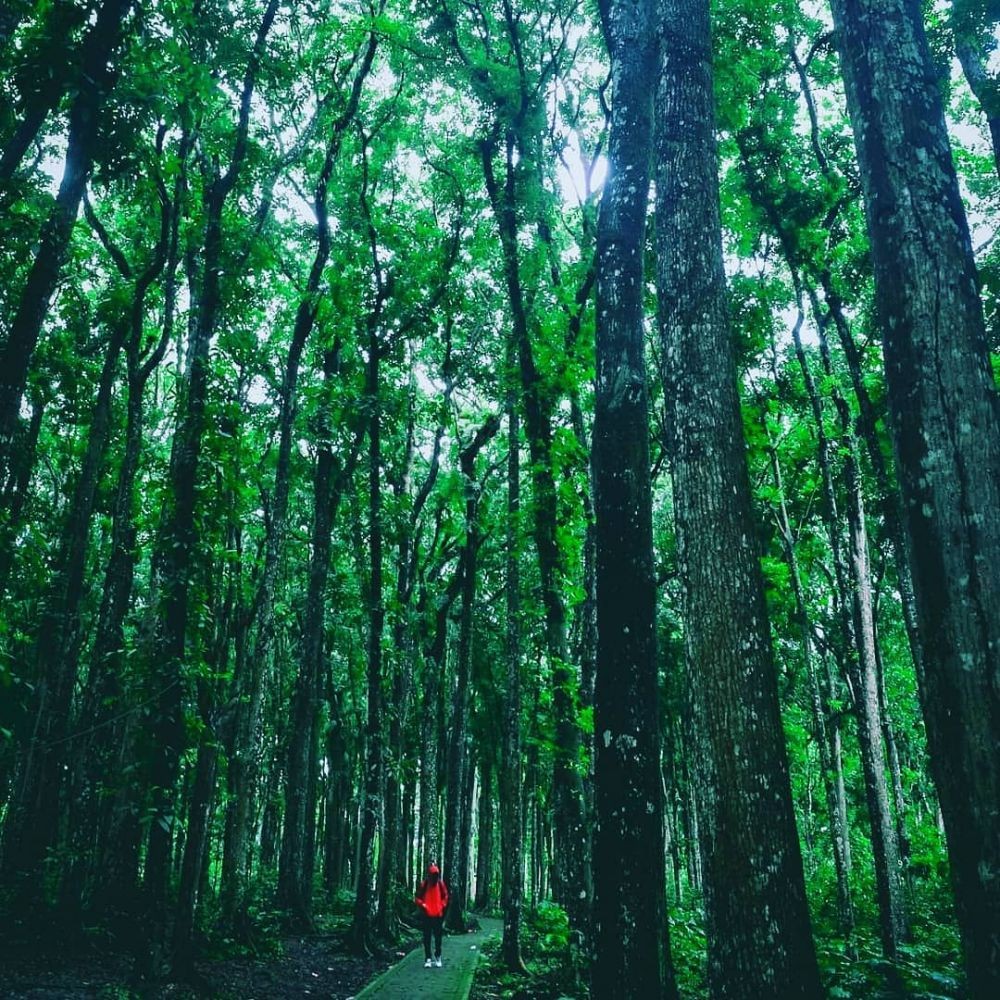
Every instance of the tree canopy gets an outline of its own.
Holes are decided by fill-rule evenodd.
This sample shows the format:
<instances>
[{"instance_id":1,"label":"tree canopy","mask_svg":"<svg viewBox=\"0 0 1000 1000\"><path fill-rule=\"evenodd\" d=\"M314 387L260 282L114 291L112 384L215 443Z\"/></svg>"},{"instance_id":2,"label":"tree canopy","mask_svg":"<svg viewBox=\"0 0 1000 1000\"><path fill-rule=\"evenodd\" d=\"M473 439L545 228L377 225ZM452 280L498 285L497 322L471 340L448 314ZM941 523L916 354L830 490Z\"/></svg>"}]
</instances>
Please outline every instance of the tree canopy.
<instances>
[{"instance_id":1,"label":"tree canopy","mask_svg":"<svg viewBox=\"0 0 1000 1000\"><path fill-rule=\"evenodd\" d=\"M479 913L503 915L503 939L480 966L473 997L995 997L1000 981L1000 253L996 242L1000 176L1000 6L986 0L921 5L899 0L9 0L0 11L0 895L5 957L67 941L126 958L134 988L181 982L197 992L210 957L295 935L331 934L331 948L370 956L409 938L413 892L433 859L452 890L446 927L461 933Z\"/></svg>"}]
</instances>

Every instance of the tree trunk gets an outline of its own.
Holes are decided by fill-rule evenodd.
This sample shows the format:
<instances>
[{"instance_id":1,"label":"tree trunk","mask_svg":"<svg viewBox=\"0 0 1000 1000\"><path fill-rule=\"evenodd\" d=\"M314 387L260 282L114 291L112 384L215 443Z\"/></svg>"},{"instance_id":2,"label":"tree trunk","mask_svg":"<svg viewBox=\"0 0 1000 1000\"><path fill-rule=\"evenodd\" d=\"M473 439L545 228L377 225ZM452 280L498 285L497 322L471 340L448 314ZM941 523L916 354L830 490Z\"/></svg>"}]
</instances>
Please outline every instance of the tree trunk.
<instances>
[{"instance_id":1,"label":"tree trunk","mask_svg":"<svg viewBox=\"0 0 1000 1000\"><path fill-rule=\"evenodd\" d=\"M460 907L463 917L470 907L472 838L474 804L477 767L472 745L467 748L463 776L464 786L462 791L461 822L459 832L459 859L457 881ZM455 895L455 882L450 885L453 899ZM449 901L449 908L454 904Z\"/></svg>"},{"instance_id":2,"label":"tree trunk","mask_svg":"<svg viewBox=\"0 0 1000 1000\"><path fill-rule=\"evenodd\" d=\"M478 454L499 429L499 419L493 415L477 430L471 441L460 453L460 464L465 490L465 537L461 557L461 607L456 689L454 695L447 772L447 808L445 826L445 865L443 876L452 890L446 920L448 929L464 932L468 865L468 857L463 858L463 845L467 855L468 845L463 842L463 831L466 827L465 809L470 805L465 791L468 763L466 742L473 636L473 619L476 596L477 552L479 544L478 511L480 484L476 481L475 468Z\"/></svg>"},{"instance_id":3,"label":"tree trunk","mask_svg":"<svg viewBox=\"0 0 1000 1000\"><path fill-rule=\"evenodd\" d=\"M112 328L99 382L82 466L72 496L56 562L55 577L38 632L36 649L37 695L31 734L21 760L14 803L5 826L4 849L5 876L14 883L21 905L39 906L42 902L42 864L58 841L63 787L70 770L64 756L71 749L65 740L70 729L73 696L77 680L80 637L79 607L85 596L85 574L91 523L101 466L110 429L113 390L119 356L129 328L126 316Z\"/></svg>"},{"instance_id":4,"label":"tree trunk","mask_svg":"<svg viewBox=\"0 0 1000 1000\"><path fill-rule=\"evenodd\" d=\"M514 385L516 378L513 362L513 345L508 342L506 376L508 384L506 407L508 439L505 559L505 601L507 614L505 661L506 674L501 751L501 764L498 783L501 835L501 899L503 911L503 933L501 951L506 968L524 972L520 943L521 912L524 889L524 860L521 715L522 711L521 678L521 606L519 557L520 547L520 422Z\"/></svg>"},{"instance_id":5,"label":"tree trunk","mask_svg":"<svg viewBox=\"0 0 1000 1000\"><path fill-rule=\"evenodd\" d=\"M324 414L324 426L317 456L314 480L314 504L309 575L299 667L295 682L285 772L285 813L279 865L278 900L300 927L311 927L311 884L305 881L310 760L316 749L314 729L318 706L318 686L323 655L326 586L329 572L332 528L342 494L356 462L361 432L356 430L349 455L341 466L334 457L328 414ZM324 379L329 391L341 371L340 345L338 341L323 356Z\"/></svg>"},{"instance_id":6,"label":"tree trunk","mask_svg":"<svg viewBox=\"0 0 1000 1000\"><path fill-rule=\"evenodd\" d=\"M723 266L714 121L709 16L707 0L660 0L660 20L664 30L658 112L657 237L659 316L666 371L665 386L673 432L670 443L689 670L696 725L697 800L705 878L710 990L734 998L763 996L816 997L821 995L795 823L745 452Z\"/></svg>"},{"instance_id":7,"label":"tree trunk","mask_svg":"<svg viewBox=\"0 0 1000 1000\"><path fill-rule=\"evenodd\" d=\"M368 529L370 576L368 600L367 720L365 734L364 786L355 908L350 936L353 948L360 953L369 951L373 917L372 880L376 871L375 844L377 832L384 832L384 716L382 686L383 680L383 636L385 613L382 591L383 581L383 554L381 480L381 424L379 390L379 364L382 348L378 336L378 306L369 316L368 358L365 395L370 414L368 431L369 449L369 520Z\"/></svg>"},{"instance_id":8,"label":"tree trunk","mask_svg":"<svg viewBox=\"0 0 1000 1000\"><path fill-rule=\"evenodd\" d=\"M327 781L326 786L326 823L324 831L324 884L329 897L344 885L347 829L347 812L350 796L350 768L340 694L329 680L327 700L329 717L326 738Z\"/></svg>"},{"instance_id":9,"label":"tree trunk","mask_svg":"<svg viewBox=\"0 0 1000 1000\"><path fill-rule=\"evenodd\" d=\"M778 498L779 527L785 550L802 638L802 652L809 684L816 741L819 753L837 885L838 915L841 935L849 942L853 935L855 920L849 878L848 832L846 811L842 813L839 806L833 757L827 722L827 712L819 682L813 651L812 629L794 545L794 538L786 504L781 471L776 449L771 443L769 452Z\"/></svg>"},{"instance_id":10,"label":"tree trunk","mask_svg":"<svg viewBox=\"0 0 1000 1000\"><path fill-rule=\"evenodd\" d=\"M33 400L30 404L31 413L27 429L22 432L23 440L14 445L14 460L6 481L2 482L2 494L0 498L0 510L5 511L7 515L0 525L0 601L4 596L15 556L15 541L35 464L38 441L45 409L44 402Z\"/></svg>"},{"instance_id":11,"label":"tree trunk","mask_svg":"<svg viewBox=\"0 0 1000 1000\"><path fill-rule=\"evenodd\" d=\"M881 736L881 720L877 695L874 638L864 513L855 442L845 401L836 387L832 392L838 410L845 454L844 475L847 497L848 551L844 553L832 465L830 443L824 425L823 403L800 338L801 315L792 332L796 355L801 368L816 427L820 471L824 497L823 514L833 561L841 634L842 656L850 681L858 723L858 737L869 817L882 945L887 958L895 957L908 932L898 858L898 849L887 789L885 759ZM823 332L820 339L826 350ZM827 376L833 375L828 364Z\"/></svg>"},{"instance_id":12,"label":"tree trunk","mask_svg":"<svg viewBox=\"0 0 1000 1000\"><path fill-rule=\"evenodd\" d=\"M151 743L157 750L150 755L149 776L152 795L144 887L148 909L149 947L139 956L140 974L157 977L165 940L169 877L169 861L173 831L175 788L184 741L183 710L190 583L197 553L196 494L208 386L209 350L221 302L223 209L245 160L250 111L258 66L281 0L269 0L250 56L241 96L239 125L227 171L207 182L204 198L206 216L202 276L197 313L171 454L169 476L171 501L159 533L153 565L161 592L155 629L151 681L156 693L151 726Z\"/></svg>"},{"instance_id":13,"label":"tree trunk","mask_svg":"<svg viewBox=\"0 0 1000 1000\"><path fill-rule=\"evenodd\" d=\"M947 137L941 98L919 8L902 0L875 4L869 0L837 0L832 4L860 168L875 272L876 305L886 367L891 432L904 502L904 522L925 659L922 698L932 768L945 819L958 916L972 996L988 997L1000 992L1000 810L1000 694L996 682L1000 664L1000 416L989 358L970 238Z\"/></svg>"},{"instance_id":14,"label":"tree trunk","mask_svg":"<svg viewBox=\"0 0 1000 1000\"><path fill-rule=\"evenodd\" d=\"M849 436L845 446L847 450L845 469L849 531L849 555L851 571L854 630L858 645L857 674L854 680L862 761L873 833L873 849L883 948L887 957L895 958L899 947L909 936L896 827L890 806L877 679L875 639L864 510L854 436Z\"/></svg>"},{"instance_id":15,"label":"tree trunk","mask_svg":"<svg viewBox=\"0 0 1000 1000\"><path fill-rule=\"evenodd\" d=\"M901 872L907 888L911 888L910 874L910 841L906 824L908 808L902 784L902 775L899 751L886 694L884 670L878 637L878 630L876 625L875 649L879 706L885 747L891 782L895 822Z\"/></svg>"},{"instance_id":16,"label":"tree trunk","mask_svg":"<svg viewBox=\"0 0 1000 1000\"><path fill-rule=\"evenodd\" d=\"M986 120L991 142L995 169L1000 175L1000 83L987 69L988 54L983 50L982 36L985 32L984 28L979 28L970 13L960 13L957 9L958 5L954 0L952 17L955 42L955 51L967 82L975 97ZM962 5L974 12L976 4Z\"/></svg>"},{"instance_id":17,"label":"tree trunk","mask_svg":"<svg viewBox=\"0 0 1000 1000\"><path fill-rule=\"evenodd\" d=\"M173 937L172 975L183 980L193 973L195 919L209 838L211 812L215 794L215 782L218 757L218 747L212 732L209 728L203 734L198 748L181 872Z\"/></svg>"},{"instance_id":18,"label":"tree trunk","mask_svg":"<svg viewBox=\"0 0 1000 1000\"><path fill-rule=\"evenodd\" d=\"M534 359L518 249L519 230L515 156L529 153L512 130L505 135L504 183L501 189L494 170L494 142L483 143L482 156L486 185L500 237L530 454L534 513L534 537L540 571L546 647L551 671L556 732L553 783L554 810L558 839L554 860L554 897L566 907L573 931L584 938L588 934L592 888L589 841L585 812L585 794L580 768L581 732L578 720L578 679L569 658L566 605L560 588L565 562L557 541L558 503L551 450L554 397L543 383Z\"/></svg>"},{"instance_id":19,"label":"tree trunk","mask_svg":"<svg viewBox=\"0 0 1000 1000\"><path fill-rule=\"evenodd\" d=\"M476 868L476 889L473 909L483 914L492 907L491 876L492 869L494 800L493 795L493 766L488 753L484 750L480 763L480 778L478 818L477 828L478 832Z\"/></svg>"},{"instance_id":20,"label":"tree trunk","mask_svg":"<svg viewBox=\"0 0 1000 1000\"><path fill-rule=\"evenodd\" d=\"M252 809L263 676L268 663L275 633L274 596L287 519L293 431L297 407L297 385L302 354L314 328L319 307L321 286L331 249L328 209L328 189L333 167L339 155L345 132L356 114L365 80L371 69L377 46L377 36L370 35L343 112L332 124L312 201L316 220L316 248L304 292L298 307L282 380L278 459L262 576L257 598L253 654L236 690L237 714L230 780L233 838L230 861L224 872L223 919L230 924L244 922L248 824ZM322 606L329 556L329 536L335 503L329 494L333 461L328 449L322 449L317 465L316 519L314 537L322 552L313 549L314 559L323 558L322 568L314 562L311 572L304 653L294 705L299 724L308 712L311 700L314 720L321 674L323 611ZM302 838L311 827L300 807L304 761L303 744L306 732L293 729L288 772L288 792L294 801L290 825L286 822L279 887L279 897L301 923L311 923L311 880L304 879ZM328 379L336 376L340 352L335 348L328 359L333 368L324 373Z\"/></svg>"},{"instance_id":21,"label":"tree trunk","mask_svg":"<svg viewBox=\"0 0 1000 1000\"><path fill-rule=\"evenodd\" d=\"M80 83L69 111L69 127L64 171L56 200L42 230L35 255L0 354L0 482L16 464L13 454L21 402L31 361L57 282L97 147L100 118L104 103L113 86L117 73L112 61L121 39L124 25L132 0L105 0L81 53Z\"/></svg>"},{"instance_id":22,"label":"tree trunk","mask_svg":"<svg viewBox=\"0 0 1000 1000\"><path fill-rule=\"evenodd\" d=\"M594 959L591 974L592 995L610 1000L677 997L667 933L656 631L656 576L653 549L649 446L649 412L645 376L643 254L652 144L655 38L652 1L611 3L604 10L604 32L612 63L613 102L609 146L609 174L602 197L597 236L597 276L596 389L592 455L596 528L597 657L595 699Z\"/></svg>"}]
</instances>

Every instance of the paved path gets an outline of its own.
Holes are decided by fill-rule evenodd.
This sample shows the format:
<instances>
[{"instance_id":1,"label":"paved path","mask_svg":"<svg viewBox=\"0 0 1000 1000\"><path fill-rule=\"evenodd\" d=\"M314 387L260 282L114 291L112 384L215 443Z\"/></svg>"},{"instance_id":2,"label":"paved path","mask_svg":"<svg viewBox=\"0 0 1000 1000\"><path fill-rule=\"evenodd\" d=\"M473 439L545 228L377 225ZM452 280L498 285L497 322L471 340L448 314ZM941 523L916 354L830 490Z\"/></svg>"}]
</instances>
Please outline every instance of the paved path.
<instances>
[{"instance_id":1,"label":"paved path","mask_svg":"<svg viewBox=\"0 0 1000 1000\"><path fill-rule=\"evenodd\" d=\"M369 984L357 995L356 1000L467 1000L476 966L484 941L502 933L502 921L478 917L482 930L464 935L445 935L442 950L443 968L423 968L424 958L422 945L413 949L409 955Z\"/></svg>"}]
</instances>

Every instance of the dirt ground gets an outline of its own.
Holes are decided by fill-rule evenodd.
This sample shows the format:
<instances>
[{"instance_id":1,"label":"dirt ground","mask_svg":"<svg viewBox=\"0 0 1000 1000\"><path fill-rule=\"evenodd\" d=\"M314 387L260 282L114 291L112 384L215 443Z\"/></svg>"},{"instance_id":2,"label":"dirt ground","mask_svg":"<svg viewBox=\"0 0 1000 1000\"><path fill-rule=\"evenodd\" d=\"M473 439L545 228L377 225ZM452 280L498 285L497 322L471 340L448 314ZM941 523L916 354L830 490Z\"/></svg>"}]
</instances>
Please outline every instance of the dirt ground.
<instances>
[{"instance_id":1,"label":"dirt ground","mask_svg":"<svg viewBox=\"0 0 1000 1000\"><path fill-rule=\"evenodd\" d=\"M32 954L0 954L0 999L5 1000L183 1000L286 1000L313 997L325 1000L346 1000L355 996L364 985L402 957L416 941L373 958L359 958L336 951L336 942L328 938L290 937L283 940L282 954L259 958L241 957L198 963L197 982L190 984L167 983L141 993L129 987L130 962L124 957L91 952L69 953L56 951Z\"/></svg>"}]
</instances>

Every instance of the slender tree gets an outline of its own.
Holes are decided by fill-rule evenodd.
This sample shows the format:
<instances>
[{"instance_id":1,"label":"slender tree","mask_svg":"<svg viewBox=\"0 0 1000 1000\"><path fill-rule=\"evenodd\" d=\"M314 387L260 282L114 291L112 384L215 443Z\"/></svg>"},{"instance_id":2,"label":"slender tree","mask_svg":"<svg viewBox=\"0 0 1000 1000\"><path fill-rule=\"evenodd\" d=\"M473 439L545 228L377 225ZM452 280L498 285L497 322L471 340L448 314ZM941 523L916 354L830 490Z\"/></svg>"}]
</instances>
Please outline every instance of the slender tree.
<instances>
[{"instance_id":1,"label":"slender tree","mask_svg":"<svg viewBox=\"0 0 1000 1000\"><path fill-rule=\"evenodd\" d=\"M219 318L221 303L221 259L224 236L223 211L247 157L251 106L266 42L277 14L280 0L270 0L261 20L249 57L242 85L236 132L224 172L215 163L206 179L203 197L205 214L203 279L189 352L186 385L179 410L170 463L171 504L164 517L154 559L155 572L162 585L153 652L156 707L152 726L157 746L149 765L149 780L154 794L144 876L144 889L148 905L148 946L139 958L144 975L158 976L165 936L173 832L175 789L183 743L183 696L192 569L197 562L196 487L203 439L209 376L209 350Z\"/></svg>"},{"instance_id":2,"label":"slender tree","mask_svg":"<svg viewBox=\"0 0 1000 1000\"><path fill-rule=\"evenodd\" d=\"M80 83L69 113L70 119L64 170L58 194L41 232L35 254L0 353L0 479L8 475L17 436L20 406L30 365L60 273L74 223L97 150L102 109L117 76L116 56L132 0L106 0L99 12L93 29L88 35L81 54Z\"/></svg>"}]
</instances>

